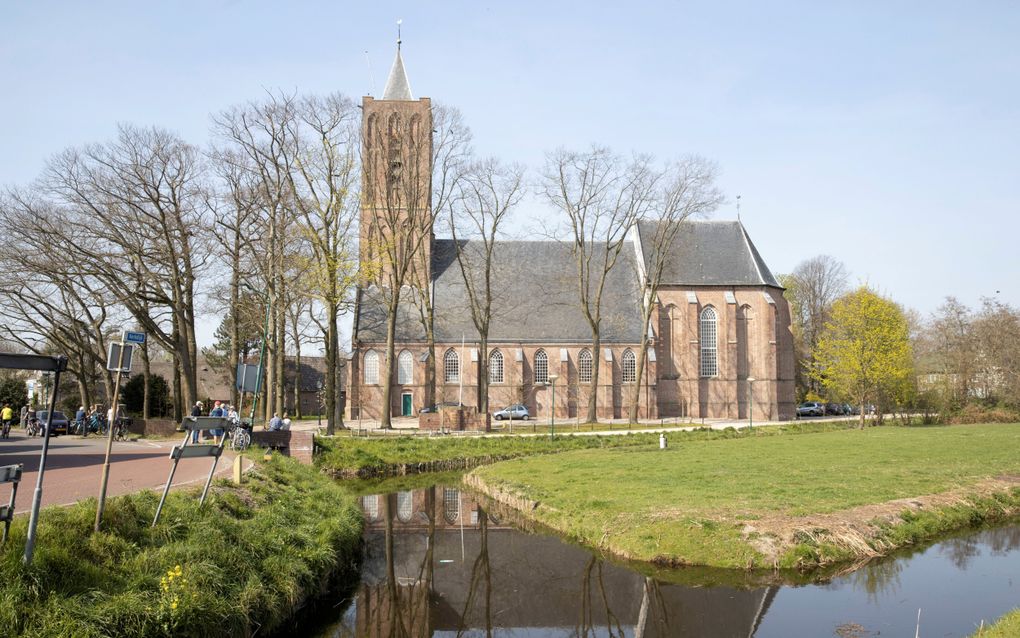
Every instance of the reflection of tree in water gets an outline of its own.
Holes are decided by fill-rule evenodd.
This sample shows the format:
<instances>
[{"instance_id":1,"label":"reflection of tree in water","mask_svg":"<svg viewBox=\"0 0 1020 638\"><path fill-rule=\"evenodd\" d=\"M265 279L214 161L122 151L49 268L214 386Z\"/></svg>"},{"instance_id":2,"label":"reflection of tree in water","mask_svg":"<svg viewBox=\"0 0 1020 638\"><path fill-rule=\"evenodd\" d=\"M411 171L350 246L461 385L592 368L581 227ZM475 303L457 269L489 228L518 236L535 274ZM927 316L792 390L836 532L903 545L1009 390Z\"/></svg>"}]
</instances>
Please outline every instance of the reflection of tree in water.
<instances>
[{"instance_id":1,"label":"reflection of tree in water","mask_svg":"<svg viewBox=\"0 0 1020 638\"><path fill-rule=\"evenodd\" d=\"M609 638L625 635L622 627L610 607L603 580L603 563L592 556L589 560L582 574L581 596L582 600L579 623L577 627L576 635L582 637L595 636L597 627L593 618L593 609L597 603L605 612L606 622ZM593 573L594 575L594 585L598 587L598 600L593 602ZM614 625L618 633L614 633Z\"/></svg>"},{"instance_id":2,"label":"reflection of tree in water","mask_svg":"<svg viewBox=\"0 0 1020 638\"><path fill-rule=\"evenodd\" d=\"M852 586L855 590L862 589L868 593L869 602L877 603L879 594L898 592L901 586L900 575L904 566L902 561L891 559L875 560L862 568L855 571L850 575Z\"/></svg>"},{"instance_id":3,"label":"reflection of tree in water","mask_svg":"<svg viewBox=\"0 0 1020 638\"><path fill-rule=\"evenodd\" d=\"M940 544L939 549L939 553L947 557L953 565L962 571L965 571L973 558L980 555L979 539L968 537L966 538L957 538L947 540Z\"/></svg>"},{"instance_id":4,"label":"reflection of tree in water","mask_svg":"<svg viewBox=\"0 0 1020 638\"><path fill-rule=\"evenodd\" d=\"M480 549L472 568L471 578L467 596L461 616L461 623L456 635L460 637L465 631L470 629L468 620L469 612L474 606L479 587L484 587L484 599L483 608L486 636L491 638L492 632L491 607L492 588L488 546L488 527L486 511L478 507L478 519L480 542Z\"/></svg>"},{"instance_id":5,"label":"reflection of tree in water","mask_svg":"<svg viewBox=\"0 0 1020 638\"><path fill-rule=\"evenodd\" d=\"M981 535L981 540L989 545L992 555L996 556L1000 556L1020 548L1020 525L1013 525L1013 526L990 530L987 531Z\"/></svg>"}]
</instances>

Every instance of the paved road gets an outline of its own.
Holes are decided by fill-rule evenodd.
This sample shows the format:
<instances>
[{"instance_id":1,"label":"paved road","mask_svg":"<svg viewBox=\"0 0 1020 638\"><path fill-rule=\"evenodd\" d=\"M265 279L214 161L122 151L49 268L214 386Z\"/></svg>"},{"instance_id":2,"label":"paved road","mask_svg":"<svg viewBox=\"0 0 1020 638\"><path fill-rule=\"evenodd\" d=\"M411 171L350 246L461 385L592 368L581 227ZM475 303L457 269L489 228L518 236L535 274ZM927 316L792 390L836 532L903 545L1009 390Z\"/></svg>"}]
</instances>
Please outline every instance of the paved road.
<instances>
[{"instance_id":1,"label":"paved road","mask_svg":"<svg viewBox=\"0 0 1020 638\"><path fill-rule=\"evenodd\" d=\"M71 504L83 499L98 496L105 451L106 439L91 437L65 436L52 437L43 488L42 506ZM163 489L170 469L169 450L180 441L141 441L115 442L111 459L108 495L118 495L148 488ZM9 440L0 440L0 465L23 463L25 471L17 496L16 511L20 513L29 511L36 483L42 439L38 437L27 438L21 430L15 429ZM209 459L182 459L175 476L174 486L198 483L203 484L213 461ZM230 473L233 457L225 453L217 467L217 477ZM10 485L0 485L0 502L7 503L10 493Z\"/></svg>"}]
</instances>

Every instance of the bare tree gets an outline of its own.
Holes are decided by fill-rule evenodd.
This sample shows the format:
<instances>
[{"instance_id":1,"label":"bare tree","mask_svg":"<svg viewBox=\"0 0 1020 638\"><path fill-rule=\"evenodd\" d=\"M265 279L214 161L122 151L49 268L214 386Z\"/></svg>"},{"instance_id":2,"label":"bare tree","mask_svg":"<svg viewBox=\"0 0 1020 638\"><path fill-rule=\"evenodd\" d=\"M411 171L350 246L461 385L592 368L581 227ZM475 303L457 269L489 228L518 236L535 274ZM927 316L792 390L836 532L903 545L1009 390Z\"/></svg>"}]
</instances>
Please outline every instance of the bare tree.
<instances>
[{"instance_id":1,"label":"bare tree","mask_svg":"<svg viewBox=\"0 0 1020 638\"><path fill-rule=\"evenodd\" d=\"M197 281L209 258L210 244L203 232L210 227L204 169L199 150L163 129L120 126L116 141L66 151L48 162L41 185L45 193L63 205L68 212L49 237L75 254L80 271L99 280L118 303L123 304L141 327L173 353L180 373L181 391L177 396L188 402L197 401L197 380L195 324ZM87 242L88 250L72 249Z\"/></svg>"},{"instance_id":2,"label":"bare tree","mask_svg":"<svg viewBox=\"0 0 1020 638\"><path fill-rule=\"evenodd\" d=\"M818 341L828 320L833 303L847 291L848 275L843 263L827 255L820 255L799 263L790 276L782 278L787 290L786 297L790 301L794 335L798 345L799 355L798 377L805 386L816 392L820 390L821 386L815 375L804 374L809 370Z\"/></svg>"},{"instance_id":3,"label":"bare tree","mask_svg":"<svg viewBox=\"0 0 1020 638\"><path fill-rule=\"evenodd\" d=\"M450 227L456 249L456 257L463 279L471 318L478 332L479 344L478 406L480 414L489 414L488 394L489 378L488 341L494 301L499 291L494 288L493 277L495 267L494 256L497 241L512 210L520 201L523 195L524 168L517 166L504 167L497 160L491 159L471 165L458 185L457 193L451 206Z\"/></svg>"},{"instance_id":4,"label":"bare tree","mask_svg":"<svg viewBox=\"0 0 1020 638\"><path fill-rule=\"evenodd\" d=\"M325 327L325 393L327 416L327 433L332 434L341 423L338 370L340 357L339 316L350 307L350 292L356 281L357 265L356 223L360 204L359 179L358 127L359 113L351 99L336 94L321 98L311 97L299 101L296 118L291 121L291 137L296 143L294 169L288 173L302 238L310 254L302 280L304 293L310 294L322 304ZM306 307L298 304L297 312L293 313L295 348L300 358L299 336L296 326Z\"/></svg>"},{"instance_id":5,"label":"bare tree","mask_svg":"<svg viewBox=\"0 0 1020 638\"><path fill-rule=\"evenodd\" d=\"M646 263L639 265L643 280L641 306L642 328L640 345L636 362L636 377L629 410L629 421L637 424L640 393L649 344L649 328L659 307L657 298L666 264L674 251L683 249L674 244L684 222L690 218L708 213L716 209L723 201L723 195L715 185L717 166L701 157L688 156L668 165L655 181L653 209L646 220L651 233L641 238Z\"/></svg>"},{"instance_id":6,"label":"bare tree","mask_svg":"<svg viewBox=\"0 0 1020 638\"><path fill-rule=\"evenodd\" d=\"M601 363L602 302L608 277L626 243L627 233L637 220L646 216L654 203L653 189L658 177L647 157L638 156L625 160L605 147L593 147L583 153L561 149L548 154L542 178L542 191L549 201L565 215L576 268L578 303L590 329L594 356L591 389L588 399L587 420L597 423L597 397Z\"/></svg>"}]
</instances>

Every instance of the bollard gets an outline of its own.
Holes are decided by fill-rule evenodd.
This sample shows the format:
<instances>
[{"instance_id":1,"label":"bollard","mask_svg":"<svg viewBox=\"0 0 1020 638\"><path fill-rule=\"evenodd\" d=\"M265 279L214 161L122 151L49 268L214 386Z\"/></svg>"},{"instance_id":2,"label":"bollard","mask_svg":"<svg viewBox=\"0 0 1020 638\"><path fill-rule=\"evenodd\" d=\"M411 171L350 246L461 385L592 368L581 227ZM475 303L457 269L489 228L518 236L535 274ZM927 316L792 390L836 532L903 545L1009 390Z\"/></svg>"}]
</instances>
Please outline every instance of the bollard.
<instances>
[{"instance_id":1,"label":"bollard","mask_svg":"<svg viewBox=\"0 0 1020 638\"><path fill-rule=\"evenodd\" d=\"M664 433L660 433L659 441L659 445L660 449L666 449L667 445L666 438Z\"/></svg>"},{"instance_id":2,"label":"bollard","mask_svg":"<svg viewBox=\"0 0 1020 638\"><path fill-rule=\"evenodd\" d=\"M243 471L243 456L239 454L239 455L235 457L233 465L233 482L239 485L242 483Z\"/></svg>"}]
</instances>

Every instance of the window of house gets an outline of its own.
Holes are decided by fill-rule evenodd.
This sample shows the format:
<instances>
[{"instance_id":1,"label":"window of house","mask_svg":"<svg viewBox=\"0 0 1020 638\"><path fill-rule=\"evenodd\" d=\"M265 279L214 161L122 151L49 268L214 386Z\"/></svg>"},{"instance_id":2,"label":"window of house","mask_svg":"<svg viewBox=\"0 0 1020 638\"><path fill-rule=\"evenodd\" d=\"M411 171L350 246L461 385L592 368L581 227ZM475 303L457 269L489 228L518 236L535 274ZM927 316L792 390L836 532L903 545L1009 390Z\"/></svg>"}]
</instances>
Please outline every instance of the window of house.
<instances>
[{"instance_id":1,"label":"window of house","mask_svg":"<svg viewBox=\"0 0 1020 638\"><path fill-rule=\"evenodd\" d=\"M713 307L707 307L701 312L700 323L700 368L702 377L714 377L718 375L717 349L717 314Z\"/></svg>"},{"instance_id":2,"label":"window of house","mask_svg":"<svg viewBox=\"0 0 1020 638\"><path fill-rule=\"evenodd\" d=\"M378 519L378 496L374 495L369 496L363 496L361 499L361 503L363 511L367 520L371 521Z\"/></svg>"},{"instance_id":3,"label":"window of house","mask_svg":"<svg viewBox=\"0 0 1020 638\"><path fill-rule=\"evenodd\" d=\"M413 384L413 357L410 351L405 350L400 353L398 360L398 384Z\"/></svg>"},{"instance_id":4,"label":"window of house","mask_svg":"<svg viewBox=\"0 0 1020 638\"><path fill-rule=\"evenodd\" d=\"M364 357L364 384L378 384L379 380L379 354L373 350L369 350Z\"/></svg>"},{"instance_id":5,"label":"window of house","mask_svg":"<svg viewBox=\"0 0 1020 638\"><path fill-rule=\"evenodd\" d=\"M407 522L411 520L413 513L413 493L410 491L402 491L397 493L397 518L403 522Z\"/></svg>"},{"instance_id":6,"label":"window of house","mask_svg":"<svg viewBox=\"0 0 1020 638\"><path fill-rule=\"evenodd\" d=\"M460 381L460 371L459 358L456 352L451 348L444 354L444 379L446 383L455 383Z\"/></svg>"},{"instance_id":7,"label":"window of house","mask_svg":"<svg viewBox=\"0 0 1020 638\"><path fill-rule=\"evenodd\" d=\"M495 350L490 353L489 362L489 383L504 383L504 361L502 353L498 350Z\"/></svg>"},{"instance_id":8,"label":"window of house","mask_svg":"<svg viewBox=\"0 0 1020 638\"><path fill-rule=\"evenodd\" d=\"M592 355L590 351L585 349L580 352L578 365L579 377L579 381L582 383L592 383L593 367Z\"/></svg>"},{"instance_id":9,"label":"window of house","mask_svg":"<svg viewBox=\"0 0 1020 638\"><path fill-rule=\"evenodd\" d=\"M444 517L448 523L452 523L456 522L460 515L460 491L454 488L444 488L443 497L443 507Z\"/></svg>"},{"instance_id":10,"label":"window of house","mask_svg":"<svg viewBox=\"0 0 1020 638\"><path fill-rule=\"evenodd\" d=\"M548 358L546 352L540 349L534 356L534 380L536 384L544 383L548 383Z\"/></svg>"},{"instance_id":11,"label":"window of house","mask_svg":"<svg viewBox=\"0 0 1020 638\"><path fill-rule=\"evenodd\" d=\"M632 350L626 349L623 354L621 362L622 370L622 381L625 383L636 383L636 357Z\"/></svg>"}]
</instances>

